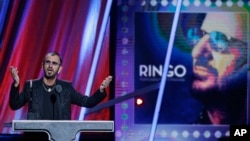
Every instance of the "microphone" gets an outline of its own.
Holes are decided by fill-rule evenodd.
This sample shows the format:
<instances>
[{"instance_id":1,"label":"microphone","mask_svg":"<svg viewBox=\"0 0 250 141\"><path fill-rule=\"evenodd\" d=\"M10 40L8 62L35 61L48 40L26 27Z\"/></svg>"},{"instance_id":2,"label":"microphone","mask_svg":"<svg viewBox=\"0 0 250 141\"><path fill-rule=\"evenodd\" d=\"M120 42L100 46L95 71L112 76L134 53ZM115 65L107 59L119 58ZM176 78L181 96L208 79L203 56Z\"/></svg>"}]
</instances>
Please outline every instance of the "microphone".
<instances>
[{"instance_id":1,"label":"microphone","mask_svg":"<svg viewBox=\"0 0 250 141\"><path fill-rule=\"evenodd\" d=\"M55 111L54 111L56 99L56 95L55 94L51 94L50 99L52 103L52 107L53 105L52 110L52 115L53 113L52 117L53 115L53 121L55 118Z\"/></svg>"},{"instance_id":2,"label":"microphone","mask_svg":"<svg viewBox=\"0 0 250 141\"><path fill-rule=\"evenodd\" d=\"M55 88L56 92L60 94L60 93L62 90L62 86L60 85L56 85ZM54 104L56 101L56 95L55 94L51 94L51 98L50 96L51 100L51 102Z\"/></svg>"},{"instance_id":3,"label":"microphone","mask_svg":"<svg viewBox=\"0 0 250 141\"><path fill-rule=\"evenodd\" d=\"M62 86L60 85L56 85L55 88L56 93L55 94L51 94L50 99L52 103L53 108L52 106L53 121L55 118L55 103L57 99L56 94L57 92L60 98L60 93L62 90Z\"/></svg>"},{"instance_id":4,"label":"microphone","mask_svg":"<svg viewBox=\"0 0 250 141\"><path fill-rule=\"evenodd\" d=\"M40 119L40 117L38 113L33 110L33 103L32 105L33 99L33 89L32 84L33 86L33 82L34 81L30 80L30 88L29 86L30 90L29 88L28 104L29 106L27 115L27 119L34 120Z\"/></svg>"},{"instance_id":5,"label":"microphone","mask_svg":"<svg viewBox=\"0 0 250 141\"><path fill-rule=\"evenodd\" d=\"M56 95L55 94L51 94L50 98L52 103L54 104L56 101Z\"/></svg>"},{"instance_id":6,"label":"microphone","mask_svg":"<svg viewBox=\"0 0 250 141\"><path fill-rule=\"evenodd\" d=\"M61 102L62 101L61 96L60 94L62 90L62 86L61 85L57 85L56 84L55 89L59 96Z\"/></svg>"},{"instance_id":7,"label":"microphone","mask_svg":"<svg viewBox=\"0 0 250 141\"><path fill-rule=\"evenodd\" d=\"M54 110L55 106L55 103L57 99L56 94L52 94L51 94L50 98L52 103L53 108L52 106L53 110L52 108L53 120L55 119L55 108ZM55 88L56 93L58 93L58 94L60 98L60 93L62 90L62 86L60 85L56 85Z\"/></svg>"},{"instance_id":8,"label":"microphone","mask_svg":"<svg viewBox=\"0 0 250 141\"><path fill-rule=\"evenodd\" d=\"M29 112L33 112L32 101L33 103L33 89L32 84L33 86L32 81L31 79L30 81L30 87L29 91L30 89L29 94Z\"/></svg>"}]
</instances>

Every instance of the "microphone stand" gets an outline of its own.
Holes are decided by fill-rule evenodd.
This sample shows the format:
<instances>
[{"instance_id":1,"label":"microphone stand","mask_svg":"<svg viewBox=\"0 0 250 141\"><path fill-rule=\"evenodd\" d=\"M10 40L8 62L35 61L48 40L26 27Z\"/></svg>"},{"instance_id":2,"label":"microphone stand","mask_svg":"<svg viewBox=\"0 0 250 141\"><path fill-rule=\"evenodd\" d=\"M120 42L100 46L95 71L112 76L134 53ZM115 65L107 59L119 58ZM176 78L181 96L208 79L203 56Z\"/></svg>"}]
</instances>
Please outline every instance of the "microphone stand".
<instances>
[{"instance_id":1,"label":"microphone stand","mask_svg":"<svg viewBox=\"0 0 250 141\"><path fill-rule=\"evenodd\" d=\"M28 107L29 107L27 115L27 119L35 120L40 119L40 118L39 114L35 112L33 108L33 103L32 105L33 101L33 92L32 81L30 81L30 87L28 101Z\"/></svg>"}]
</instances>

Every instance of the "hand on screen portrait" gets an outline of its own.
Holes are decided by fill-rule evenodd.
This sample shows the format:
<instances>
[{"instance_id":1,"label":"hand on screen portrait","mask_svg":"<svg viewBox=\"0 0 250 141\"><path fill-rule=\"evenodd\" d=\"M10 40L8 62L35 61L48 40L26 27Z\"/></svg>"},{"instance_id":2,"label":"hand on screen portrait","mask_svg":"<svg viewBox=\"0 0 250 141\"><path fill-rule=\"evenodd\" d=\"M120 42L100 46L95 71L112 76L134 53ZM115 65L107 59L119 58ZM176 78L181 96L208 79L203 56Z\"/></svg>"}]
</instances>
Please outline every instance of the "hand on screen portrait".
<instances>
[{"instance_id":1,"label":"hand on screen portrait","mask_svg":"<svg viewBox=\"0 0 250 141\"><path fill-rule=\"evenodd\" d=\"M112 80L112 76L109 76L105 78L102 82L100 87L100 91L103 92L105 88L107 88Z\"/></svg>"},{"instance_id":2,"label":"hand on screen portrait","mask_svg":"<svg viewBox=\"0 0 250 141\"><path fill-rule=\"evenodd\" d=\"M16 88L18 86L20 81L17 68L13 67L15 66L10 66L10 71L15 84L14 84Z\"/></svg>"}]
</instances>

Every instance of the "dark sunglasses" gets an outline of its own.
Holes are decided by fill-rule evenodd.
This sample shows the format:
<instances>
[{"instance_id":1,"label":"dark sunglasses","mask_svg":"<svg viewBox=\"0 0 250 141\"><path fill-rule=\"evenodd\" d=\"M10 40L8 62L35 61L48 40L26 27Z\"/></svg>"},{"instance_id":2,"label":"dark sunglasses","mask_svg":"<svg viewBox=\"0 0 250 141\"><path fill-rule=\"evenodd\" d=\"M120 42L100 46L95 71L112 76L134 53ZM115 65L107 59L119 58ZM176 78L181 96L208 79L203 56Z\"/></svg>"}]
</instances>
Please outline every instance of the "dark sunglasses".
<instances>
[{"instance_id":1,"label":"dark sunglasses","mask_svg":"<svg viewBox=\"0 0 250 141\"><path fill-rule=\"evenodd\" d=\"M60 65L60 63L53 61L52 62L48 60L44 60L44 64L47 65L53 64L51 65L56 66Z\"/></svg>"},{"instance_id":2,"label":"dark sunglasses","mask_svg":"<svg viewBox=\"0 0 250 141\"><path fill-rule=\"evenodd\" d=\"M194 47L200 40L203 36L208 35L209 35L209 42L211 46L213 49L214 50L218 52L222 52L226 51L229 46L233 43L239 43L246 47L247 45L246 43L240 40L230 37L229 37L222 33L218 31L213 31L209 33L206 32L197 28L190 28L187 33L187 37L189 45L192 47Z\"/></svg>"}]
</instances>

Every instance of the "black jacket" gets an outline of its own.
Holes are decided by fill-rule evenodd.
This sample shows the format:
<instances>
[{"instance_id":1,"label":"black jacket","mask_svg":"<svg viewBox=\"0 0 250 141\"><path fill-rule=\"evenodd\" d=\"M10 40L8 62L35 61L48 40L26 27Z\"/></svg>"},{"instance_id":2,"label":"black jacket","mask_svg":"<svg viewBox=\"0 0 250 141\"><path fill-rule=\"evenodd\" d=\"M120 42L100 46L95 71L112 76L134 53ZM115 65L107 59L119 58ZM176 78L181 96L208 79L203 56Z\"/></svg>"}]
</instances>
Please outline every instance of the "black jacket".
<instances>
[{"instance_id":1,"label":"black jacket","mask_svg":"<svg viewBox=\"0 0 250 141\"><path fill-rule=\"evenodd\" d=\"M32 86L30 89L30 80L25 83L23 90L19 94L19 87L14 87L14 83L12 84L10 93L9 104L12 110L16 110L28 103L28 110L27 119L44 120L46 116L44 113L46 106L46 102L51 102L49 101L44 102L45 94L47 94L43 85L43 78L36 80L31 80L32 82ZM105 92L101 93L99 89L95 92L93 96L88 97L81 94L75 90L70 82L57 79L56 82L56 86L59 86L59 90L54 89L53 92L55 94L55 98L57 101L57 118L55 119L62 120L70 120L71 118L71 104L74 104L79 106L84 107L90 108L96 105L100 102L106 97L106 93Z\"/></svg>"}]
</instances>

